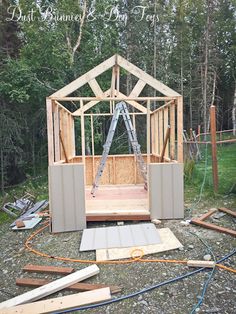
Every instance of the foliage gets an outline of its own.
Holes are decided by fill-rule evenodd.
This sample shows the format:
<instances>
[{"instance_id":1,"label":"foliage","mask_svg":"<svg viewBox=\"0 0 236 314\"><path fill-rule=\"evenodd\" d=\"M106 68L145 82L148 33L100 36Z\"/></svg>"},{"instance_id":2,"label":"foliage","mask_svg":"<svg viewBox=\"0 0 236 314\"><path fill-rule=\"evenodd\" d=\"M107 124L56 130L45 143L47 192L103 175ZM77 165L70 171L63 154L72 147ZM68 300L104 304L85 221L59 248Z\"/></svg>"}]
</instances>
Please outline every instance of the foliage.
<instances>
[{"instance_id":1,"label":"foliage","mask_svg":"<svg viewBox=\"0 0 236 314\"><path fill-rule=\"evenodd\" d=\"M235 84L236 41L235 28L235 0L200 0L196 2L189 0L149 0L137 1L115 0L94 1L90 0L75 1L71 0L51 1L46 0L30 1L25 0L15 1L3 0L0 15L0 54L1 58L0 69L0 101L2 122L0 133L2 157L1 166L1 187L24 180L27 175L35 175L44 171L47 165L47 152L45 98L51 94L115 53L119 53L158 79L184 95L185 100L184 115L185 128L196 128L198 124L207 125L207 118L203 114L204 95L203 90L204 82L207 92L206 106L210 105L214 94L218 112L218 128L230 128L232 124L231 117ZM109 119L95 119L94 124L95 151L101 154L109 124ZM125 153L128 149L127 136L123 136L122 125L116 136L117 140L111 151ZM130 92L136 82L133 76L121 71L121 89L126 93ZM9 21L10 15L7 11L9 6L19 3L23 15L15 17L15 21ZM142 119L137 125L137 133L144 152L146 140ZM111 72L107 71L98 81L104 91L109 88ZM91 153L91 139L89 135L90 121L86 121L86 153ZM75 91L74 95L91 95L90 87L85 86L80 93ZM79 20L63 21L62 15L77 15ZM76 122L77 145L80 143L79 122ZM194 166L189 164L186 172L189 180ZM142 93L144 96L154 92L146 87ZM84 24L81 21L86 4ZM104 109L98 106L95 111L100 112ZM32 9L34 19L30 20ZM203 75L206 65L208 72ZM142 15L141 7L146 8ZM215 89L213 82L216 76ZM208 67L205 61L208 57ZM69 108L74 109L73 103Z\"/></svg>"}]
</instances>

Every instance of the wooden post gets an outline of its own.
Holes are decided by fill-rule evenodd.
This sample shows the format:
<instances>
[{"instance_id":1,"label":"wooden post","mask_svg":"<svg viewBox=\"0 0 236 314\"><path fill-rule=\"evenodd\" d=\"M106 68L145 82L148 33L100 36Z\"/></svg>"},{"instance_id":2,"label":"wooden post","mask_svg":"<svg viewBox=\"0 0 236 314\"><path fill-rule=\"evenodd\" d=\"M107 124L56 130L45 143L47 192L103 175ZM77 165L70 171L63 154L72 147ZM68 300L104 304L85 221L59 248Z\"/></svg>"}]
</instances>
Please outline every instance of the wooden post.
<instances>
[{"instance_id":1,"label":"wooden post","mask_svg":"<svg viewBox=\"0 0 236 314\"><path fill-rule=\"evenodd\" d=\"M198 142L202 141L200 139L201 127L202 126L198 125Z\"/></svg>"},{"instance_id":2,"label":"wooden post","mask_svg":"<svg viewBox=\"0 0 236 314\"><path fill-rule=\"evenodd\" d=\"M148 100L147 103L147 164L151 163L150 162L150 100Z\"/></svg>"},{"instance_id":3,"label":"wooden post","mask_svg":"<svg viewBox=\"0 0 236 314\"><path fill-rule=\"evenodd\" d=\"M137 162L135 154L134 156L134 179L136 185L137 183ZM135 132L136 134L136 118L134 117L137 117L133 114L132 118L133 126ZM136 135L137 137L137 134Z\"/></svg>"},{"instance_id":4,"label":"wooden post","mask_svg":"<svg viewBox=\"0 0 236 314\"><path fill-rule=\"evenodd\" d=\"M55 161L60 161L60 142L59 133L60 129L59 122L59 110L58 106L55 101L53 101L54 109L54 114L53 118L54 122L54 133L55 151Z\"/></svg>"},{"instance_id":5,"label":"wooden post","mask_svg":"<svg viewBox=\"0 0 236 314\"><path fill-rule=\"evenodd\" d=\"M92 115L90 116L91 122L91 133L92 149L92 177L94 181L95 175L95 165L94 154L95 156L94 149L94 132L93 121L93 117Z\"/></svg>"},{"instance_id":6,"label":"wooden post","mask_svg":"<svg viewBox=\"0 0 236 314\"><path fill-rule=\"evenodd\" d=\"M85 132L84 119L83 104L83 100L80 100L81 117L81 141L82 157L82 161L84 164L85 166Z\"/></svg>"},{"instance_id":7,"label":"wooden post","mask_svg":"<svg viewBox=\"0 0 236 314\"><path fill-rule=\"evenodd\" d=\"M159 153L161 153L163 148L163 111L162 108L159 112L159 124L158 122L159 126Z\"/></svg>"},{"instance_id":8,"label":"wooden post","mask_svg":"<svg viewBox=\"0 0 236 314\"><path fill-rule=\"evenodd\" d=\"M170 159L173 160L175 159L175 102L172 102L170 106L170 124L171 128L170 135Z\"/></svg>"},{"instance_id":9,"label":"wooden post","mask_svg":"<svg viewBox=\"0 0 236 314\"><path fill-rule=\"evenodd\" d=\"M211 131L211 137L212 155L212 171L213 179L214 191L217 192L218 188L218 173L217 156L216 131L216 119L215 106L212 105L210 108L210 113Z\"/></svg>"},{"instance_id":10,"label":"wooden post","mask_svg":"<svg viewBox=\"0 0 236 314\"><path fill-rule=\"evenodd\" d=\"M48 145L48 161L49 165L52 165L54 162L54 144L53 123L52 106L52 100L48 98L46 100L47 118L47 127Z\"/></svg>"},{"instance_id":11,"label":"wooden post","mask_svg":"<svg viewBox=\"0 0 236 314\"><path fill-rule=\"evenodd\" d=\"M181 96L177 98L177 138L178 156L178 161L179 163L183 163L183 97Z\"/></svg>"}]
</instances>

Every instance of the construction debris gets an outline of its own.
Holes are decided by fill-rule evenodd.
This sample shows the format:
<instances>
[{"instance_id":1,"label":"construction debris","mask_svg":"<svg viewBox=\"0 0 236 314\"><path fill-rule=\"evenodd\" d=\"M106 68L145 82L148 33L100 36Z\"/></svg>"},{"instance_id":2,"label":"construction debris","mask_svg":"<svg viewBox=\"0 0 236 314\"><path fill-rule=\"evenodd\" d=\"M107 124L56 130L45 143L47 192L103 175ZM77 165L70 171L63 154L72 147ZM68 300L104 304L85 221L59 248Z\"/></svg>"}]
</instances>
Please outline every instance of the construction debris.
<instances>
[{"instance_id":1,"label":"construction debris","mask_svg":"<svg viewBox=\"0 0 236 314\"><path fill-rule=\"evenodd\" d=\"M197 225L223 233L228 234L232 236L236 237L236 231L234 230L222 227L219 226L212 223L205 222L204 220L211 216L212 214L216 213L217 209L214 208L214 209L209 210L208 212L204 214L199 218L195 218L191 219L191 223ZM236 212L226 208L218 208L219 211L230 215L234 217L236 217Z\"/></svg>"},{"instance_id":2,"label":"construction debris","mask_svg":"<svg viewBox=\"0 0 236 314\"><path fill-rule=\"evenodd\" d=\"M40 287L13 298L4 302L0 303L0 309L10 308L11 307L37 300L54 293L74 284L80 281L82 281L86 279L99 273L99 268L95 264L78 271L59 279ZM34 311L30 313L35 313Z\"/></svg>"},{"instance_id":3,"label":"construction debris","mask_svg":"<svg viewBox=\"0 0 236 314\"><path fill-rule=\"evenodd\" d=\"M17 306L1 310L1 314L14 314L19 313L30 314L32 313L37 314L50 313L64 310L68 310L80 306L88 304L95 303L111 299L110 288L103 288L94 290L66 296L45 300Z\"/></svg>"},{"instance_id":4,"label":"construction debris","mask_svg":"<svg viewBox=\"0 0 236 314\"><path fill-rule=\"evenodd\" d=\"M67 275L72 273L76 270L74 268L70 267L64 267L52 266L36 265L28 264L24 266L22 270L25 272L43 273L49 273L54 274Z\"/></svg>"},{"instance_id":5,"label":"construction debris","mask_svg":"<svg viewBox=\"0 0 236 314\"><path fill-rule=\"evenodd\" d=\"M35 198L34 196L28 193L25 194L25 195L20 198L15 200L15 202L11 203L9 202L3 205L2 210L9 215L13 217L17 217L28 210L30 208L33 206Z\"/></svg>"},{"instance_id":6,"label":"construction debris","mask_svg":"<svg viewBox=\"0 0 236 314\"><path fill-rule=\"evenodd\" d=\"M188 266L191 267L199 267L214 268L215 266L215 262L211 261L206 261L192 260L188 260L187 263Z\"/></svg>"},{"instance_id":7,"label":"construction debris","mask_svg":"<svg viewBox=\"0 0 236 314\"><path fill-rule=\"evenodd\" d=\"M116 286L112 286L104 284L100 284L82 283L76 283L64 289L69 290L71 290L79 292L85 291L89 291L93 290L98 289L109 287L111 292L111 294L119 293L123 290L120 287ZM53 281L47 279L33 278L29 278L25 277L23 278L17 278L16 281L16 285L20 286L29 287L39 287L47 284Z\"/></svg>"}]
</instances>

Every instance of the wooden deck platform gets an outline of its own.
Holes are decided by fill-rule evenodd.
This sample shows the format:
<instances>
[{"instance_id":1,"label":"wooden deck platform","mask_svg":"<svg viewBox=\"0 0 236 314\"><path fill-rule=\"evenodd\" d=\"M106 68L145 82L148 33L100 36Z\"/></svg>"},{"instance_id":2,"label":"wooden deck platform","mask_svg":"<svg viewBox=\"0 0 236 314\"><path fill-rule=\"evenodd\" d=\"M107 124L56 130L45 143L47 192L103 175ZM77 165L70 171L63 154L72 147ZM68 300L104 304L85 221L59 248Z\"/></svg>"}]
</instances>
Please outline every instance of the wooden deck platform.
<instances>
[{"instance_id":1,"label":"wooden deck platform","mask_svg":"<svg viewBox=\"0 0 236 314\"><path fill-rule=\"evenodd\" d=\"M95 198L91 194L91 187L86 187L86 213L87 221L122 220L150 220L150 214L148 206L148 194L143 185L117 185L115 186L111 185L109 186L100 186L96 192Z\"/></svg>"}]
</instances>

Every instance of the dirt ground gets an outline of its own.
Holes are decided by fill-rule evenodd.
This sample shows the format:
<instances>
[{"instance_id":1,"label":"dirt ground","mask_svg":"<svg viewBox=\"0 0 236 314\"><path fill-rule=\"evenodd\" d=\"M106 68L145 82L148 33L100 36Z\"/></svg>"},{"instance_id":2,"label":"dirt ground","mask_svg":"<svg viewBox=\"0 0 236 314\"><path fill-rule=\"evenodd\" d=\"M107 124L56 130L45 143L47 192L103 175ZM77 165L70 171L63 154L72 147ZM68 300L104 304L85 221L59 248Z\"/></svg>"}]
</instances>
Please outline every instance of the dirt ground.
<instances>
[{"instance_id":1,"label":"dirt ground","mask_svg":"<svg viewBox=\"0 0 236 314\"><path fill-rule=\"evenodd\" d=\"M125 300L90 310L77 312L96 313L135 313L181 314L190 313L201 297L204 285L210 272L206 270L192 276ZM9 223L0 225L0 302L30 290L24 287L16 287L15 278L26 276L22 271L22 267L28 263L44 265L58 265L71 266L78 270L84 268L87 264L73 263L67 263L53 259L42 258L27 251L24 247L25 241L32 231L13 232L9 230ZM86 281L92 283L103 283L123 287L122 293L113 295L114 298L133 293L192 271L187 266L183 265L160 263L142 263L137 262L126 265L99 265L100 274ZM184 247L180 249L148 256L147 258L176 259L182 260L191 259L201 260L209 252L205 244L210 248L217 261L236 248L236 239L231 236L219 233L192 225L182 226L179 220L163 221L157 228L169 227ZM236 313L236 274L224 270L216 269L208 287L201 307L196 309L196 313ZM67 233L52 235L46 230L35 238L32 244L36 248L53 256L60 256L84 259L95 259L95 252L79 252L79 246L82 232ZM211 203L202 203L192 213L194 217L199 216L210 208L224 206L235 210L233 197L229 197L224 201ZM227 215L219 219L209 218L216 224L235 229L235 219ZM236 254L222 263L225 265L236 269ZM28 277L57 279L57 276L37 274L28 274ZM89 227L114 225L117 223L90 223ZM71 292L62 291L53 295L53 297L65 295Z\"/></svg>"}]
</instances>

